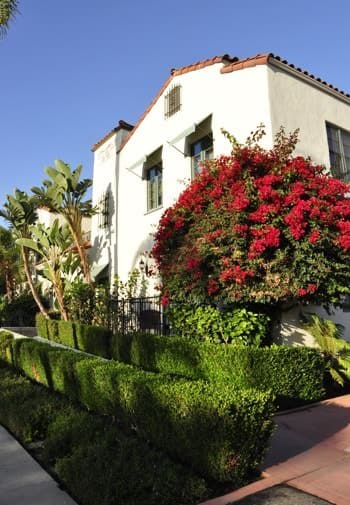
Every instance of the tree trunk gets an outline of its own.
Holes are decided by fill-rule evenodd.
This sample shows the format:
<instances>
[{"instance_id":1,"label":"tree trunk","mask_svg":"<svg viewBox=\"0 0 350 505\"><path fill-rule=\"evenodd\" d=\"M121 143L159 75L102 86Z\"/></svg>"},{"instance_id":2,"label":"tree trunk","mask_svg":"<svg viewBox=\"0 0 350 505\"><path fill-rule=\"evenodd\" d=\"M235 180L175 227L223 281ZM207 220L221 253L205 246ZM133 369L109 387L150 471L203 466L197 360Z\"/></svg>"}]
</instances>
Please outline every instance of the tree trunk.
<instances>
[{"instance_id":1,"label":"tree trunk","mask_svg":"<svg viewBox=\"0 0 350 505\"><path fill-rule=\"evenodd\" d=\"M57 284L54 284L54 288L56 295L58 304L60 308L61 315L63 320L68 321L69 319L68 312L65 305L64 301L64 297L61 286Z\"/></svg>"},{"instance_id":2,"label":"tree trunk","mask_svg":"<svg viewBox=\"0 0 350 505\"><path fill-rule=\"evenodd\" d=\"M72 236L73 234L74 241L77 248L78 252L80 258L83 271L83 274L86 281L90 286L92 283L90 272L90 269L86 253L84 246L81 242L77 234L70 225Z\"/></svg>"},{"instance_id":3,"label":"tree trunk","mask_svg":"<svg viewBox=\"0 0 350 505\"><path fill-rule=\"evenodd\" d=\"M50 319L50 318L47 311L43 305L41 301L38 293L33 283L33 281L30 273L29 266L28 254L24 247L21 248L21 249L24 267L25 272L27 279L28 284L30 288L32 295L40 311L46 319Z\"/></svg>"},{"instance_id":4,"label":"tree trunk","mask_svg":"<svg viewBox=\"0 0 350 505\"><path fill-rule=\"evenodd\" d=\"M13 275L12 275L10 266L7 261L5 264L5 276L6 294L9 302L13 301L14 293L14 282Z\"/></svg>"}]
</instances>

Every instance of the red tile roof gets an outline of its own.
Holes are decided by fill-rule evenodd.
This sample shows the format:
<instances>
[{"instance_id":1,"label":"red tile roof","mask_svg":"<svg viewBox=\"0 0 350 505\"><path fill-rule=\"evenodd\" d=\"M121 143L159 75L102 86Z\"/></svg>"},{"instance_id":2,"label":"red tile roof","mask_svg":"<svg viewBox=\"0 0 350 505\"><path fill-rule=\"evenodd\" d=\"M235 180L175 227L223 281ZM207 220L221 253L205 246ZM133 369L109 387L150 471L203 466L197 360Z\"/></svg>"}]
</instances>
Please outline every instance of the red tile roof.
<instances>
[{"instance_id":1,"label":"red tile roof","mask_svg":"<svg viewBox=\"0 0 350 505\"><path fill-rule=\"evenodd\" d=\"M93 145L91 149L93 152L97 149L105 142L110 138L112 137L114 133L118 132L119 130L124 129L131 131L134 127L134 126L128 123L123 120L120 120L117 126L111 130L101 139Z\"/></svg>"},{"instance_id":2,"label":"red tile roof","mask_svg":"<svg viewBox=\"0 0 350 505\"><path fill-rule=\"evenodd\" d=\"M350 98L350 94L346 93L329 83L315 76L307 71L295 66L295 65L290 63L279 56L275 55L272 53L266 53L264 54L257 54L256 56L230 63L231 64L226 65L220 69L220 73L228 73L246 68L264 64L274 63L278 62L284 66L297 72L325 86L338 93L339 93L345 97Z\"/></svg>"},{"instance_id":3,"label":"red tile roof","mask_svg":"<svg viewBox=\"0 0 350 505\"><path fill-rule=\"evenodd\" d=\"M123 123L130 132L125 138L120 147L118 152L123 148L128 141L158 100L162 94L174 77L212 65L220 63L223 64L220 69L220 73L224 74L259 65L264 65L273 64L281 66L288 70L299 73L309 79L313 80L317 83L329 88L332 91L341 95L346 98L350 98L350 95L306 71L292 64L278 56L271 53L266 53L262 54L258 54L252 57L241 60L237 57L232 57L227 54L221 56L217 56L177 69L171 69L170 75L158 92L150 104L144 112L134 127L120 120L119 125ZM121 128L119 126L108 133L105 137L95 144L92 149L94 151L116 132Z\"/></svg>"}]
</instances>

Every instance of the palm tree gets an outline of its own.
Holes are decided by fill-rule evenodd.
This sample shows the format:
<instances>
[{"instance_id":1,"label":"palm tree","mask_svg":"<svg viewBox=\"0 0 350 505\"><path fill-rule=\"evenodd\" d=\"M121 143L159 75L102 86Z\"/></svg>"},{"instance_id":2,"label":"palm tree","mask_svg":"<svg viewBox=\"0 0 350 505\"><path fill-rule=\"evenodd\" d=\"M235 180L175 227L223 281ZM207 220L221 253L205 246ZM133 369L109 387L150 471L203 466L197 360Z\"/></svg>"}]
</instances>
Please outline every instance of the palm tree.
<instances>
[{"instance_id":1,"label":"palm tree","mask_svg":"<svg viewBox=\"0 0 350 505\"><path fill-rule=\"evenodd\" d=\"M12 21L18 12L18 4L19 4L18 0L0 0L0 37L3 37L6 33L9 27L10 22Z\"/></svg>"},{"instance_id":2,"label":"palm tree","mask_svg":"<svg viewBox=\"0 0 350 505\"><path fill-rule=\"evenodd\" d=\"M16 189L13 196L7 194L7 200L4 205L4 209L0 211L0 216L9 222L11 228L16 239L31 238L30 226L36 222L37 216L35 203L26 193ZM39 295L35 287L30 270L29 250L21 244L20 249L27 281L35 301L41 313L49 320L49 316L47 311L42 303Z\"/></svg>"},{"instance_id":3,"label":"palm tree","mask_svg":"<svg viewBox=\"0 0 350 505\"><path fill-rule=\"evenodd\" d=\"M45 278L49 280L54 290L61 314L63 320L68 320L69 316L64 297L65 288L71 278L75 273L80 264L79 258L71 248L72 242L70 231L67 225L60 226L58 219L55 219L51 227L46 227L41 223L30 226L30 231L33 238L23 238L16 240L17 244L28 248L36 252L42 260L38 263L36 267Z\"/></svg>"},{"instance_id":4,"label":"palm tree","mask_svg":"<svg viewBox=\"0 0 350 505\"><path fill-rule=\"evenodd\" d=\"M91 284L90 268L85 248L85 243L82 228L82 223L83 217L90 217L95 212L89 199L84 201L87 191L92 186L92 179L87 179L79 180L83 168L80 164L76 169L72 171L69 165L60 160L55 160L55 168L48 166L45 170L50 179L43 182L43 187L33 187L32 191L36 196L36 201L38 205L43 205L47 207L52 211L57 213L63 216L68 226L80 259L84 278L87 283Z\"/></svg>"}]
</instances>

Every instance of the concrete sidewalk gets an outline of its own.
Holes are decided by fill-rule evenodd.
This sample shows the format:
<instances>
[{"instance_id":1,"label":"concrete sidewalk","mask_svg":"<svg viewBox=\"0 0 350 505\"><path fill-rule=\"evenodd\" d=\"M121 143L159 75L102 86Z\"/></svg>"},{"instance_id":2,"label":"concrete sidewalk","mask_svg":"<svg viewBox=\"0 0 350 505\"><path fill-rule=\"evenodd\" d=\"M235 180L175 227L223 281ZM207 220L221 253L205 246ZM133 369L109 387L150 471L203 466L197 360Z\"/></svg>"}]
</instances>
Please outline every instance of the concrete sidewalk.
<instances>
[{"instance_id":1,"label":"concrete sidewalk","mask_svg":"<svg viewBox=\"0 0 350 505\"><path fill-rule=\"evenodd\" d=\"M12 436L4 428L0 426L0 505L77 505L75 501L66 493L59 488L58 485Z\"/></svg>"},{"instance_id":2,"label":"concrete sidewalk","mask_svg":"<svg viewBox=\"0 0 350 505\"><path fill-rule=\"evenodd\" d=\"M270 503L259 501L263 491L278 485L284 484L337 505L350 505L350 394L321 402L315 405L292 412L283 413L276 416L277 429L272 439L271 446L262 468L264 478L260 480L226 495L206 502L205 505L226 505L236 503ZM256 500L244 500L245 498L256 496Z\"/></svg>"}]
</instances>

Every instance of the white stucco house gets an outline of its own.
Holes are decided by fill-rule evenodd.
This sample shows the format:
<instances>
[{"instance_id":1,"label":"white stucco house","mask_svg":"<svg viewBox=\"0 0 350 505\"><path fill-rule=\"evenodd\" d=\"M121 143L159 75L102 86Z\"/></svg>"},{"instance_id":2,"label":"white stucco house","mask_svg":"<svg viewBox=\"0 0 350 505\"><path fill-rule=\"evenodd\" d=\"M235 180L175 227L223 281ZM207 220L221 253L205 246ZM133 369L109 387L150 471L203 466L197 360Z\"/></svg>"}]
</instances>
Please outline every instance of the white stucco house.
<instances>
[{"instance_id":1,"label":"white stucco house","mask_svg":"<svg viewBox=\"0 0 350 505\"><path fill-rule=\"evenodd\" d=\"M152 248L152 234L164 210L174 202L187 181L199 170L199 161L223 154L229 154L231 146L220 131L222 127L242 142L262 122L265 126L266 135L262 141L264 147L272 146L274 136L282 124L289 131L300 130L296 154L311 156L314 162L325 165L335 176L350 180L350 95L272 54L263 54L242 60L228 55L219 56L173 70L135 126L122 121L94 145L93 204L99 206L100 212L92 218L91 235L91 258L93 275L112 279L116 273L124 280L134 268L142 266L146 274L151 265L145 253ZM350 317L346 312L337 311L336 320L347 324L350 333Z\"/></svg>"}]
</instances>

